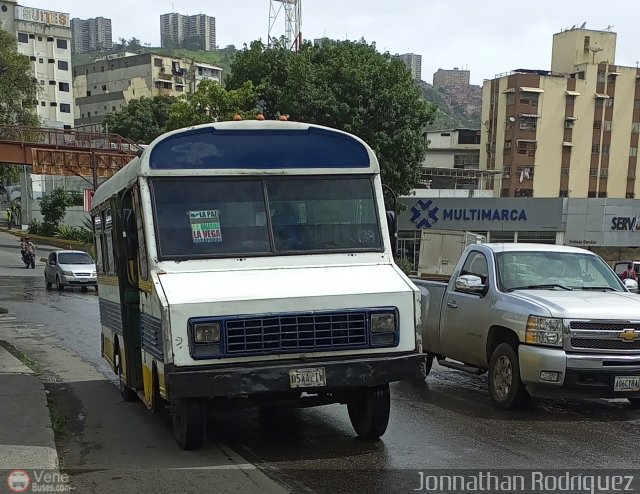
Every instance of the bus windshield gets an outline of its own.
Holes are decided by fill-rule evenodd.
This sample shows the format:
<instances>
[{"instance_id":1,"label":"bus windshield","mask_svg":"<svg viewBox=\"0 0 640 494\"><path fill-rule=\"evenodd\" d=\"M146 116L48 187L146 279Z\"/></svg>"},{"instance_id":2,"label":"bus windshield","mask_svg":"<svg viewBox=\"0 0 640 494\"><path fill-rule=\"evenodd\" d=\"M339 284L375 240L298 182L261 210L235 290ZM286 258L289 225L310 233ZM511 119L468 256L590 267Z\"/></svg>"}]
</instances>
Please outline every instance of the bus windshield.
<instances>
[{"instance_id":1,"label":"bus windshield","mask_svg":"<svg viewBox=\"0 0 640 494\"><path fill-rule=\"evenodd\" d=\"M252 255L366 251L382 251L380 223L377 212L372 177L294 177L293 178L271 177L260 179L223 179L214 177L184 178L155 178L149 181L152 193L160 259L182 259Z\"/></svg>"}]
</instances>

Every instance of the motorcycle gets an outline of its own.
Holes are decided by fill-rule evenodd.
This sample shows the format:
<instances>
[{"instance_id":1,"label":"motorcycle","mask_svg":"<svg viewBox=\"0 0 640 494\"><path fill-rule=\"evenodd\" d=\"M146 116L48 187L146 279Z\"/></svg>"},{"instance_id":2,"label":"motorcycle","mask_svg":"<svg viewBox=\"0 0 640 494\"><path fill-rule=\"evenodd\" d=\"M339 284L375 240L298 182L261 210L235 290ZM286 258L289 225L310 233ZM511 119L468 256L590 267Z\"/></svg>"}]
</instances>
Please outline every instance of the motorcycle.
<instances>
[{"instance_id":1,"label":"motorcycle","mask_svg":"<svg viewBox=\"0 0 640 494\"><path fill-rule=\"evenodd\" d=\"M26 251L22 251L22 259L24 263L26 268L32 267L30 268L35 269L35 253Z\"/></svg>"}]
</instances>

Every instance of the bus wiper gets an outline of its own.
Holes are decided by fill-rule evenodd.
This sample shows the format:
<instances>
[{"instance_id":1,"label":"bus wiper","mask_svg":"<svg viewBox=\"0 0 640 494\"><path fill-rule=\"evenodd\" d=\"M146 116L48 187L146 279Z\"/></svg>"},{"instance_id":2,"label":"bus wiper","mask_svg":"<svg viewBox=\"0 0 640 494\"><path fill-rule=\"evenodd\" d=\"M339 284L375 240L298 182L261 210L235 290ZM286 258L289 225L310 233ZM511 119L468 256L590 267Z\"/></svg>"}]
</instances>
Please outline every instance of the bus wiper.
<instances>
[{"instance_id":1,"label":"bus wiper","mask_svg":"<svg viewBox=\"0 0 640 494\"><path fill-rule=\"evenodd\" d=\"M544 289L559 288L565 290L572 291L573 288L560 284L537 284L535 285L529 285L510 288L509 287L508 291L520 290L533 289Z\"/></svg>"},{"instance_id":2,"label":"bus wiper","mask_svg":"<svg viewBox=\"0 0 640 494\"><path fill-rule=\"evenodd\" d=\"M594 290L613 291L619 291L614 288L609 286L584 286L579 288L581 289L579 290Z\"/></svg>"}]
</instances>

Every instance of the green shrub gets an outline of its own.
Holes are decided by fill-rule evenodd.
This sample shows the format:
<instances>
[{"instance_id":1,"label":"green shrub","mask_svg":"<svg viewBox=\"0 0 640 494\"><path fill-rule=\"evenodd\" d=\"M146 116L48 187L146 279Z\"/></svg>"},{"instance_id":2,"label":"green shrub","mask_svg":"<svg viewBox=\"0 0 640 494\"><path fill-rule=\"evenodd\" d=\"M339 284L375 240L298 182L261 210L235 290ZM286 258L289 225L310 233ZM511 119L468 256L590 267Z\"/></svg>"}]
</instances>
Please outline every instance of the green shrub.
<instances>
[{"instance_id":1,"label":"green shrub","mask_svg":"<svg viewBox=\"0 0 640 494\"><path fill-rule=\"evenodd\" d=\"M55 226L55 225L50 224L45 222L43 222L40 229L38 233L39 235L53 237L57 230Z\"/></svg>"},{"instance_id":2,"label":"green shrub","mask_svg":"<svg viewBox=\"0 0 640 494\"><path fill-rule=\"evenodd\" d=\"M71 240L75 240L78 236L79 228L73 226L65 225L59 225L55 234L55 236L64 239Z\"/></svg>"},{"instance_id":3,"label":"green shrub","mask_svg":"<svg viewBox=\"0 0 640 494\"><path fill-rule=\"evenodd\" d=\"M29 226L29 233L33 235L36 235L41 233L43 225L43 223L35 219L34 218Z\"/></svg>"},{"instance_id":4,"label":"green shrub","mask_svg":"<svg viewBox=\"0 0 640 494\"><path fill-rule=\"evenodd\" d=\"M73 201L70 195L62 189L58 188L41 200L41 211L44 219L44 223L48 232L47 235L51 235L56 232L57 227L63 219L65 215L67 207L72 205Z\"/></svg>"},{"instance_id":5,"label":"green shrub","mask_svg":"<svg viewBox=\"0 0 640 494\"><path fill-rule=\"evenodd\" d=\"M396 259L395 261L398 267L407 275L411 275L415 270L415 268L413 264L410 260L405 257L405 258L400 259Z\"/></svg>"}]
</instances>

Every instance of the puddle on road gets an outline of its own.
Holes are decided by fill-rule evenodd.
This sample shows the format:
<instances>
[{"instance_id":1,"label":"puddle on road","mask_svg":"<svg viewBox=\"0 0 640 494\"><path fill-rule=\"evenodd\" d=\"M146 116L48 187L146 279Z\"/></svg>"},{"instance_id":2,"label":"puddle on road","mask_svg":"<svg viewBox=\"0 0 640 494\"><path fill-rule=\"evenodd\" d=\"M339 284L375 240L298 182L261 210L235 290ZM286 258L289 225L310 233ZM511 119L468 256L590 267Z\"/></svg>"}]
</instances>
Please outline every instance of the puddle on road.
<instances>
[{"instance_id":1,"label":"puddle on road","mask_svg":"<svg viewBox=\"0 0 640 494\"><path fill-rule=\"evenodd\" d=\"M95 290L88 291L84 292L80 289L73 289L65 288L65 292L60 292L56 290L46 290L43 279L39 277L22 277L0 276L0 301L15 302L31 302L36 301L44 303L53 308L55 303L65 296L78 296L95 298L96 294Z\"/></svg>"},{"instance_id":2,"label":"puddle on road","mask_svg":"<svg viewBox=\"0 0 640 494\"><path fill-rule=\"evenodd\" d=\"M0 300L21 302L28 301L32 301L41 296L41 293L44 289L40 278L22 277L0 277Z\"/></svg>"}]
</instances>

